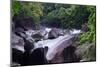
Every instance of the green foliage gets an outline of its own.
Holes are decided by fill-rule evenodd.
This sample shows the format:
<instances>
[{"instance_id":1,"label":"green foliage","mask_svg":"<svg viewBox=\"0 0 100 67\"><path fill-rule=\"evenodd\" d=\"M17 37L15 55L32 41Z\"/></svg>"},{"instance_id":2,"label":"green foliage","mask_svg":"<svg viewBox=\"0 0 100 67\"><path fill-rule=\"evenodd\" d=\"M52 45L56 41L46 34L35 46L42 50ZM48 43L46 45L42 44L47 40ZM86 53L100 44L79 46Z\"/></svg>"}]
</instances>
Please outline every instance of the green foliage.
<instances>
[{"instance_id":1,"label":"green foliage","mask_svg":"<svg viewBox=\"0 0 100 67\"><path fill-rule=\"evenodd\" d=\"M87 7L87 9L90 13L89 17L88 18L88 24L87 22L89 31L81 35L80 39L80 43L91 42L89 43L94 42L95 42L96 32L96 8L92 6L93 7L89 6L91 7Z\"/></svg>"},{"instance_id":2,"label":"green foliage","mask_svg":"<svg viewBox=\"0 0 100 67\"><path fill-rule=\"evenodd\" d=\"M80 36L80 43L91 42L95 41L96 31L95 33L96 19L96 10L95 6L90 6L76 5L72 5L60 4L42 3L28 2L18 1L13 1L12 4L12 10L13 16L16 15L30 16L33 17L34 21L38 24L38 22L44 21L46 25L47 24L50 24L55 26L56 24L56 26L60 28L69 29L73 28L80 29L82 28L82 25L86 23L88 28L88 31L84 33ZM58 23L58 26L57 25Z\"/></svg>"},{"instance_id":3,"label":"green foliage","mask_svg":"<svg viewBox=\"0 0 100 67\"><path fill-rule=\"evenodd\" d=\"M12 16L19 14L19 12L22 6L20 2L16 1L12 1Z\"/></svg>"},{"instance_id":4,"label":"green foliage","mask_svg":"<svg viewBox=\"0 0 100 67\"><path fill-rule=\"evenodd\" d=\"M32 16L36 22L39 22L40 21L40 17L43 16L43 8L41 4L39 3L26 3L28 2L24 3L26 2L22 3L23 7L23 10L27 12L24 13L29 16Z\"/></svg>"},{"instance_id":5,"label":"green foliage","mask_svg":"<svg viewBox=\"0 0 100 67\"><path fill-rule=\"evenodd\" d=\"M78 29L82 29L82 25L86 24L87 25L87 29L89 30L86 31L81 35L78 37L80 38L79 41L80 44L87 43L91 43L95 42L96 32L96 8L95 6L81 5L73 5L67 4L69 5L64 4L60 4L42 3L28 2L20 1L13 1L12 4L12 16L18 15L27 16L25 17L29 16L33 17L34 20L37 27L38 27L39 22L45 22L45 24L49 24L54 27L57 27L67 29L71 29L73 28ZM88 59L89 60L95 60L95 48L93 45L93 47L86 51L86 54L85 52L84 57ZM89 46L91 45L89 44L88 44ZM82 46L81 44L80 46ZM86 29L86 26L85 27Z\"/></svg>"},{"instance_id":6,"label":"green foliage","mask_svg":"<svg viewBox=\"0 0 100 67\"><path fill-rule=\"evenodd\" d=\"M87 19L89 14L87 10L86 11L86 6L82 6L72 5L67 6L69 7L58 6L60 7L55 7L55 9L48 13L45 19L46 19L46 22L51 23L53 22L49 22L55 18L59 19L60 20L62 21L58 21L61 23L61 28L79 28L77 29L81 28L81 24L82 26L83 22L84 24ZM57 5L57 4L56 3L56 5ZM65 6L65 5L64 4L64 6ZM56 8L57 8L57 9L56 10Z\"/></svg>"},{"instance_id":7,"label":"green foliage","mask_svg":"<svg viewBox=\"0 0 100 67\"><path fill-rule=\"evenodd\" d=\"M13 5L11 6L13 6L12 11L13 9L12 13L13 11L13 15L17 15L15 14L19 15L17 14L25 16L30 16L34 18L34 21L39 22L40 21L40 17L43 16L43 7L41 3L35 3L29 2L17 1L13 1Z\"/></svg>"}]
</instances>

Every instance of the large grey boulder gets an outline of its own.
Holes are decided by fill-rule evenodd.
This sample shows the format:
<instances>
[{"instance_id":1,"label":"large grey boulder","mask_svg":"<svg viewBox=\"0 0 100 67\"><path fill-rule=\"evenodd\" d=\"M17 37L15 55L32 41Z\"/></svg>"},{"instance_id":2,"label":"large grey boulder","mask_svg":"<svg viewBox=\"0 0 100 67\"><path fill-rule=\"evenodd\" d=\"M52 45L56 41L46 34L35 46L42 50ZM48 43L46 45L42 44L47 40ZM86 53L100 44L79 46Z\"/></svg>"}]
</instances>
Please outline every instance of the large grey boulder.
<instances>
[{"instance_id":1,"label":"large grey boulder","mask_svg":"<svg viewBox=\"0 0 100 67\"><path fill-rule=\"evenodd\" d=\"M78 57L82 58L80 60L81 62L86 61L95 61L96 59L96 47L95 42L91 43L86 43L78 46L75 52L75 53L77 56Z\"/></svg>"},{"instance_id":2,"label":"large grey boulder","mask_svg":"<svg viewBox=\"0 0 100 67\"><path fill-rule=\"evenodd\" d=\"M13 33L12 32L11 39L11 47L23 52L24 52L24 46L25 42L24 42L23 38L20 37Z\"/></svg>"}]
</instances>

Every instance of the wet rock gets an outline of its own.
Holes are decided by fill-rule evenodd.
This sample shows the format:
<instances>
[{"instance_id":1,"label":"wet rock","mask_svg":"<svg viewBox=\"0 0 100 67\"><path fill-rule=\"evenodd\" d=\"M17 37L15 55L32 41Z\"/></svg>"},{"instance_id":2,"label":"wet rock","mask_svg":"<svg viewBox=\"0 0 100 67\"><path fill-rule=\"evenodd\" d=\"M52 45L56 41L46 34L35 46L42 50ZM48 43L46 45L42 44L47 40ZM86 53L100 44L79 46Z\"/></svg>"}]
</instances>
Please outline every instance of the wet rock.
<instances>
[{"instance_id":1,"label":"wet rock","mask_svg":"<svg viewBox=\"0 0 100 67\"><path fill-rule=\"evenodd\" d=\"M23 62L23 55L25 51L24 48L25 43L23 39L24 38L22 38L18 36L14 33L12 33L11 37L11 41L12 55L12 62L19 63L17 64L22 64Z\"/></svg>"},{"instance_id":2,"label":"wet rock","mask_svg":"<svg viewBox=\"0 0 100 67\"><path fill-rule=\"evenodd\" d=\"M85 32L86 32L90 29L88 29L88 24L86 23L85 22L82 26L81 30Z\"/></svg>"},{"instance_id":3,"label":"wet rock","mask_svg":"<svg viewBox=\"0 0 100 67\"><path fill-rule=\"evenodd\" d=\"M45 56L44 49L45 48L38 48L36 49L31 53L30 58L30 64L28 65L37 65L46 64L47 62L47 60Z\"/></svg>"},{"instance_id":4,"label":"wet rock","mask_svg":"<svg viewBox=\"0 0 100 67\"><path fill-rule=\"evenodd\" d=\"M75 53L76 47L72 46L68 46L70 47L65 48L63 52L64 58L64 62L66 63L79 62L80 60L81 59L77 57Z\"/></svg>"},{"instance_id":5,"label":"wet rock","mask_svg":"<svg viewBox=\"0 0 100 67\"><path fill-rule=\"evenodd\" d=\"M49 39L53 39L58 37L64 35L63 32L63 30L56 28L51 28L51 31L47 34L49 34L48 37Z\"/></svg>"},{"instance_id":6,"label":"wet rock","mask_svg":"<svg viewBox=\"0 0 100 67\"><path fill-rule=\"evenodd\" d=\"M11 44L12 48L14 48L23 52L24 52L24 43L25 45L23 38L20 37L13 33L12 32L11 40Z\"/></svg>"},{"instance_id":7,"label":"wet rock","mask_svg":"<svg viewBox=\"0 0 100 67\"><path fill-rule=\"evenodd\" d=\"M94 41L93 43L89 43L83 44L77 47L76 52L75 50L75 54L78 55L76 56L82 58L80 59L81 63L83 61L95 61L96 59L96 49Z\"/></svg>"}]
</instances>

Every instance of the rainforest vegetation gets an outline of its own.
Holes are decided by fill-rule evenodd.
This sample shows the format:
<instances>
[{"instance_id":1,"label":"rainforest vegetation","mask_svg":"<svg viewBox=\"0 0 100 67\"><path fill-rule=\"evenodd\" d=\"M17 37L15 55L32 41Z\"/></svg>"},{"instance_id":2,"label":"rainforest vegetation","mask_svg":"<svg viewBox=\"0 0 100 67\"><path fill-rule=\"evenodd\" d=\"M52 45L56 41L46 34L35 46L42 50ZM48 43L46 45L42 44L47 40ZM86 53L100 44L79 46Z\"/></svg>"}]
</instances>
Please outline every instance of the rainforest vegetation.
<instances>
[{"instance_id":1,"label":"rainforest vegetation","mask_svg":"<svg viewBox=\"0 0 100 67\"><path fill-rule=\"evenodd\" d=\"M96 6L90 5L84 5L68 4L53 3L49 3L35 2L31 2L17 1L13 1L12 4L12 8L11 10L12 14L12 18L17 15L22 16L28 16L32 17L34 21L33 24L34 24L38 27L40 24L48 27L54 27L64 29L80 29L85 32L83 33L79 36L78 42L78 46L76 47L81 47L81 49L78 49L77 52L81 50L84 50L84 48L88 47L90 48L86 49L86 51L85 51L82 57L83 58L82 60L90 61L95 60L96 60L96 45L95 47L96 39ZM93 44L92 46L90 45L92 44ZM90 46L92 47L89 47L89 46Z\"/></svg>"}]
</instances>

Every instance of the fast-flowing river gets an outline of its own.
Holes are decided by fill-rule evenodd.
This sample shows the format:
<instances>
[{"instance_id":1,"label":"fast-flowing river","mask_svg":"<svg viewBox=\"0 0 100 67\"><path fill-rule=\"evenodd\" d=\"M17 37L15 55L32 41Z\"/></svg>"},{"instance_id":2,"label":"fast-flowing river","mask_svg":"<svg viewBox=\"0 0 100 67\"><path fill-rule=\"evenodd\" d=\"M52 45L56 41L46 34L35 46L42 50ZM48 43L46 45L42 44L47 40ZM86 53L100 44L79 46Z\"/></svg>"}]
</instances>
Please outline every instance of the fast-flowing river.
<instances>
[{"instance_id":1,"label":"fast-flowing river","mask_svg":"<svg viewBox=\"0 0 100 67\"><path fill-rule=\"evenodd\" d=\"M81 33L83 32L80 30L72 29L74 30L69 30L69 32L68 33L61 36L56 37L58 38L50 39L42 40L34 43L34 49L32 49L32 51L38 48L39 48L43 47L41 48L48 47L48 52L47 50L46 56L47 60L49 60L53 59L56 54L57 53L58 53L64 50L64 48L68 47L68 46L72 45L72 44L75 40L76 37ZM48 31L49 33L51 30L51 28L45 28L45 30L47 33L45 36L48 37ZM46 33L42 32L41 32L42 35ZM32 33L28 33L29 35Z\"/></svg>"}]
</instances>

